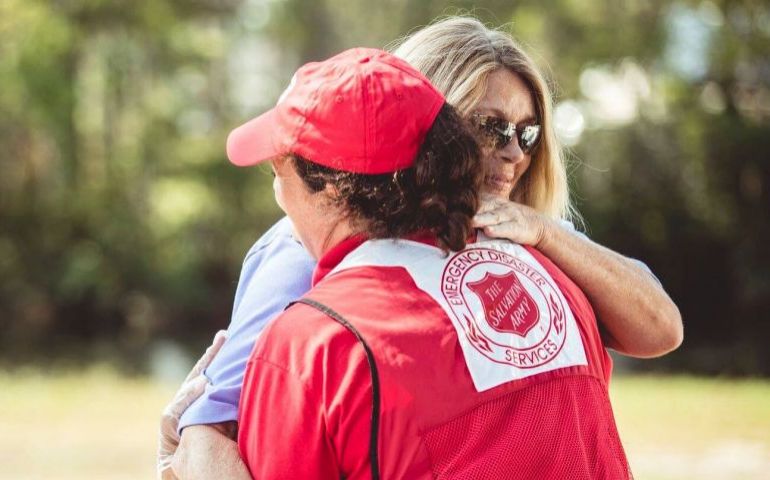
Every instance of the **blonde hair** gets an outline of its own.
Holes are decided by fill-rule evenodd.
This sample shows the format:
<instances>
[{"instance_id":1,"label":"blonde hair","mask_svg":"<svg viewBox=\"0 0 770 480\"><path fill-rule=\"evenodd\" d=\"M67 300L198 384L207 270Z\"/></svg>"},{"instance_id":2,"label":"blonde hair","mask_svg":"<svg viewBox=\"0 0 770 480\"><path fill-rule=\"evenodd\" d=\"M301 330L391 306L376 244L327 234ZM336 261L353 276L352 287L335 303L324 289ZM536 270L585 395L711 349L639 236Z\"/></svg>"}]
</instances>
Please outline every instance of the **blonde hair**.
<instances>
[{"instance_id":1,"label":"blonde hair","mask_svg":"<svg viewBox=\"0 0 770 480\"><path fill-rule=\"evenodd\" d=\"M473 17L453 16L438 21L396 42L390 49L397 56L401 57L423 73L445 96L448 102L467 118L485 93L489 74L500 68L505 68L520 77L530 88L542 129L542 139L533 155L531 165L511 194L511 200L527 205L552 218L581 222L579 215L571 204L564 153L557 140L553 124L553 100L548 84L536 65L509 34L489 28Z\"/></svg>"}]
</instances>

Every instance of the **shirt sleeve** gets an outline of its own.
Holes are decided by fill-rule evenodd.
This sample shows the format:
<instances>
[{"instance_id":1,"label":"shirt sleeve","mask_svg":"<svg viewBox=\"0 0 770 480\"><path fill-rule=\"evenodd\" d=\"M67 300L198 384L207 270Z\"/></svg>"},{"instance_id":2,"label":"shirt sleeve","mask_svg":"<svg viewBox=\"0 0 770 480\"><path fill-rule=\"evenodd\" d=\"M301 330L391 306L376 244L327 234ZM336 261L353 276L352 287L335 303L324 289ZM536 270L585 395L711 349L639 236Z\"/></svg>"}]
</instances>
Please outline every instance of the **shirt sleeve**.
<instances>
[{"instance_id":1,"label":"shirt sleeve","mask_svg":"<svg viewBox=\"0 0 770 480\"><path fill-rule=\"evenodd\" d=\"M370 468L368 453L372 403L370 378L363 350L352 334L329 318L298 304L295 312L288 311L274 322L259 340L247 368L242 392L238 442L241 455L254 479L297 478L308 480L358 477Z\"/></svg>"},{"instance_id":2,"label":"shirt sleeve","mask_svg":"<svg viewBox=\"0 0 770 480\"><path fill-rule=\"evenodd\" d=\"M228 328L228 338L224 345L205 372L210 383L203 395L188 408L180 419L179 431L190 425L220 423L230 421L237 421L239 400L246 363L256 340L266 324L280 314L289 303L299 298L309 290L314 261L291 235L291 224L284 218L254 245L245 259L238 285L231 323Z\"/></svg>"}]
</instances>

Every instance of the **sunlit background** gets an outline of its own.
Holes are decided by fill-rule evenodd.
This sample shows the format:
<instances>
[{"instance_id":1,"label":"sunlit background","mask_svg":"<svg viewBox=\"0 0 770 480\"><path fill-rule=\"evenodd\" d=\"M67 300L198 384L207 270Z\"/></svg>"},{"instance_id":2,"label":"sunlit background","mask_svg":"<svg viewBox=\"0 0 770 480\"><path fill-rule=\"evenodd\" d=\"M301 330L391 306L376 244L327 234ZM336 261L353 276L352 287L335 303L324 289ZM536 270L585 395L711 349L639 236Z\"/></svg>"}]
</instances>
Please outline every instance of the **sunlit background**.
<instances>
[{"instance_id":1,"label":"sunlit background","mask_svg":"<svg viewBox=\"0 0 770 480\"><path fill-rule=\"evenodd\" d=\"M269 174L259 168L239 170L225 162L224 141L232 127L272 106L298 65L355 46L383 47L441 14L472 13L491 25L506 25L545 70L557 93L556 124L561 141L569 147L572 182L588 234L600 243L647 262L682 310L686 332L684 346L670 356L651 361L618 360L612 391L620 429L637 479L770 479L770 139L770 6L766 1L560 0L449 2L434 0L49 0L0 0L0 479L147 478L153 476L156 420L160 409L216 330L227 325L239 269L246 250L280 214L273 200Z\"/></svg>"}]
</instances>

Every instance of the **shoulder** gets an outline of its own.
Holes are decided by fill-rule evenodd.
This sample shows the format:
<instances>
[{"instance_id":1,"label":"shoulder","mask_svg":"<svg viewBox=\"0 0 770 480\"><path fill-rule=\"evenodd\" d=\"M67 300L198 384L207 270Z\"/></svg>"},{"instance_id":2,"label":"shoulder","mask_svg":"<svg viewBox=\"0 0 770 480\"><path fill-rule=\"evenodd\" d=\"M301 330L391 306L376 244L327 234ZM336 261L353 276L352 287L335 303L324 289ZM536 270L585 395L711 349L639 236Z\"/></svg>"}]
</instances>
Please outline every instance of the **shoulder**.
<instances>
[{"instance_id":1,"label":"shoulder","mask_svg":"<svg viewBox=\"0 0 770 480\"><path fill-rule=\"evenodd\" d=\"M312 385L328 376L337 377L345 375L345 371L354 370L365 360L363 350L357 347L356 337L342 325L326 314L315 308L302 303L295 303L287 309L268 326L258 340L252 355L252 361L268 363L301 380L308 385Z\"/></svg>"},{"instance_id":2,"label":"shoulder","mask_svg":"<svg viewBox=\"0 0 770 480\"><path fill-rule=\"evenodd\" d=\"M254 269L266 263L284 265L293 269L300 268L301 271L311 271L315 265L315 261L293 236L293 227L287 216L283 217L258 239L248 252L244 260L244 269Z\"/></svg>"},{"instance_id":3,"label":"shoulder","mask_svg":"<svg viewBox=\"0 0 770 480\"><path fill-rule=\"evenodd\" d=\"M298 248L302 248L298 241L293 237L293 227L288 217L284 217L280 219L257 240L247 252L246 259L254 255L267 248L284 247L296 246Z\"/></svg>"},{"instance_id":4,"label":"shoulder","mask_svg":"<svg viewBox=\"0 0 770 480\"><path fill-rule=\"evenodd\" d=\"M283 309L288 302L298 298L310 289L313 269L315 268L315 261L293 237L291 223L284 217L259 239L250 250L244 260L235 299L235 312L240 319L244 314L250 318L268 310L271 318Z\"/></svg>"}]
</instances>

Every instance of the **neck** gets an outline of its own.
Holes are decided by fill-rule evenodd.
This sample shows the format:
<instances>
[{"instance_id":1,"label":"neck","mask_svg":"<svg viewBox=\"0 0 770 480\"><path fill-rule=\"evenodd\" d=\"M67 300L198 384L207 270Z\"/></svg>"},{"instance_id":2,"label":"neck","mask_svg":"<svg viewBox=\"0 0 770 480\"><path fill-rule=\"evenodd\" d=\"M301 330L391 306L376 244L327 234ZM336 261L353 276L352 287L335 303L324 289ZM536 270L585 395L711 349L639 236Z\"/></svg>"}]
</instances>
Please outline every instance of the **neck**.
<instances>
[{"instance_id":1,"label":"neck","mask_svg":"<svg viewBox=\"0 0 770 480\"><path fill-rule=\"evenodd\" d=\"M309 249L312 256L317 259L321 258L331 249L344 240L350 237L356 233L352 228L349 222L345 219L340 219L337 221L330 224L332 225L323 236L319 236L313 243L315 244Z\"/></svg>"}]
</instances>

